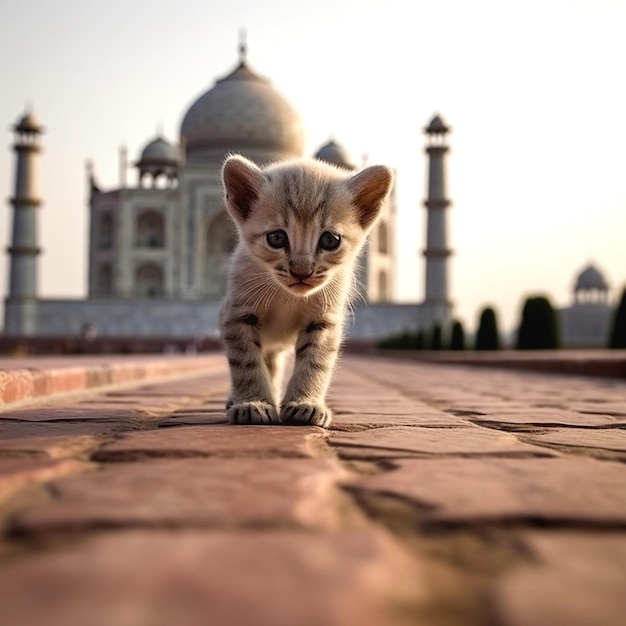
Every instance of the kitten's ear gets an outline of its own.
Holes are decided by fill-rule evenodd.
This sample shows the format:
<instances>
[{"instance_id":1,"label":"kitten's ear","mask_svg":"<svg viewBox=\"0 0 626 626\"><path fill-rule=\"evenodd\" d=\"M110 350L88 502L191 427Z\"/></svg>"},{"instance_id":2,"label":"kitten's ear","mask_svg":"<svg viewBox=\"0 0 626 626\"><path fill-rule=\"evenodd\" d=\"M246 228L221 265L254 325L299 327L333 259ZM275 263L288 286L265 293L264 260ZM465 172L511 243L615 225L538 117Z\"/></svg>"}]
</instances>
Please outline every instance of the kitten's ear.
<instances>
[{"instance_id":1,"label":"kitten's ear","mask_svg":"<svg viewBox=\"0 0 626 626\"><path fill-rule=\"evenodd\" d=\"M233 218L237 221L244 221L248 218L257 199L264 179L261 170L252 162L239 155L235 155L228 158L224 164L221 175L223 183L226 207Z\"/></svg>"},{"instance_id":2,"label":"kitten's ear","mask_svg":"<svg viewBox=\"0 0 626 626\"><path fill-rule=\"evenodd\" d=\"M358 212L359 221L362 227L366 229L373 224L378 217L383 203L391 188L393 175L390 169L381 165L375 165L366 168L348 180L348 186L353 196L353 200Z\"/></svg>"}]
</instances>

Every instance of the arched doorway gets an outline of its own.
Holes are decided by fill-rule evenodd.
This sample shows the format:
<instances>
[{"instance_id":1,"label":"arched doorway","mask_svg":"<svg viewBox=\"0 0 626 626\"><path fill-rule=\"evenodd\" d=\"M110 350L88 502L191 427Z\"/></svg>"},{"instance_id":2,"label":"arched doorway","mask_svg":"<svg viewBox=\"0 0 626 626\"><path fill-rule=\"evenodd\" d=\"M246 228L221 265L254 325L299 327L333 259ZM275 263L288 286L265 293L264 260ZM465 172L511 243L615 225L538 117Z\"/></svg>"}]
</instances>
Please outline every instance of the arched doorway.
<instances>
[{"instance_id":1,"label":"arched doorway","mask_svg":"<svg viewBox=\"0 0 626 626\"><path fill-rule=\"evenodd\" d=\"M163 295L163 270L157 263L144 263L137 268L136 273L136 293L138 297L156 298Z\"/></svg>"},{"instance_id":2,"label":"arched doorway","mask_svg":"<svg viewBox=\"0 0 626 626\"><path fill-rule=\"evenodd\" d=\"M137 220L136 233L136 247L161 248L165 245L164 222L163 216L159 213L153 210L146 210L140 214Z\"/></svg>"}]
</instances>

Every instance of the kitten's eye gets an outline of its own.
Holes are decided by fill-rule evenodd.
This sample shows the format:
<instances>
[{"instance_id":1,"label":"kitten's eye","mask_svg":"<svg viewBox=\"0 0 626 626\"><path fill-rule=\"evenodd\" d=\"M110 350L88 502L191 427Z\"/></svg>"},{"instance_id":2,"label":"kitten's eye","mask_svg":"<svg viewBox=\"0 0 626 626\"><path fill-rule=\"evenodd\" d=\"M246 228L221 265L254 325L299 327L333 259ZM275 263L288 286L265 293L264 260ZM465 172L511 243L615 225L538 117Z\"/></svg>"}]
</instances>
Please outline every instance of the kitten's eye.
<instances>
[{"instance_id":1,"label":"kitten's eye","mask_svg":"<svg viewBox=\"0 0 626 626\"><path fill-rule=\"evenodd\" d=\"M288 243L288 238L287 233L283 230L278 230L270 232L266 235L266 239L269 246L275 249L280 249L286 247Z\"/></svg>"},{"instance_id":2,"label":"kitten's eye","mask_svg":"<svg viewBox=\"0 0 626 626\"><path fill-rule=\"evenodd\" d=\"M342 238L338 235L329 231L324 231L320 237L319 242L319 247L325 250L330 251L337 249L339 246Z\"/></svg>"}]
</instances>

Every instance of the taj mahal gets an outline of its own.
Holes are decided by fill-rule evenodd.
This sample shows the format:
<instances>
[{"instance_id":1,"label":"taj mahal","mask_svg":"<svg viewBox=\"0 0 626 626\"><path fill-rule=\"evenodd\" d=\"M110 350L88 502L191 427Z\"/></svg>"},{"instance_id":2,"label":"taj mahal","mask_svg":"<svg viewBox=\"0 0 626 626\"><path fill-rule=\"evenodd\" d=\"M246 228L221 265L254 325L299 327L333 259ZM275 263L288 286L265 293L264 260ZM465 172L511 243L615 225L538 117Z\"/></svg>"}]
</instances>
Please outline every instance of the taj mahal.
<instances>
[{"instance_id":1,"label":"taj mahal","mask_svg":"<svg viewBox=\"0 0 626 626\"><path fill-rule=\"evenodd\" d=\"M101 337L184 337L215 336L220 302L223 297L230 256L237 236L223 205L220 171L226 155L238 152L262 165L279 160L312 156L348 170L358 170L344 147L332 139L312 155L304 155L304 123L291 103L249 65L245 45L241 45L235 67L195 100L181 118L179 142L170 142L160 135L151 139L132 163L123 149L120 154L120 183L114 188L101 187L92 164L88 166L89 198L88 293L85 299L41 299L38 290L38 269L40 250L37 239L37 215L42 201L38 193L37 166L41 155L43 127L31 110L22 115L14 126L16 159L15 192L10 200L13 220L9 248L9 283L5 306L5 337L77 337L87 328ZM436 114L425 128L428 169L427 225L424 251L425 265L425 293L423 302L406 304L395 303L397 254L396 247L397 197L394 189L361 257L359 280L362 286L362 301L356 303L348 333L351 338L378 338L409 329L449 324L453 312L448 286L450 250L448 240L445 155L448 151L448 125ZM132 184L126 177L131 165L137 171Z\"/></svg>"},{"instance_id":2,"label":"taj mahal","mask_svg":"<svg viewBox=\"0 0 626 626\"><path fill-rule=\"evenodd\" d=\"M12 226L9 247L9 278L4 311L4 338L73 338L88 332L99 337L181 339L217 336L217 321L230 259L237 236L223 205L220 171L227 154L240 153L262 165L279 160L309 156L348 170L359 169L343 146L331 139L313 155L305 155L304 122L290 102L248 64L246 47L242 43L235 67L196 99L183 115L178 142L170 142L160 134L147 142L135 161L130 161L124 148L120 153L120 177L116 188L104 188L98 181L92 164L88 165L89 223L87 297L83 299L56 299L39 297L38 275L41 252L38 241L38 213L43 202L38 191L38 170L44 128L30 109L13 125L15 160L14 194L10 199ZM446 163L450 127L436 114L424 128L427 164L426 231L422 242L424 261L424 297L420 303L397 303L397 197L394 188L360 258L359 279L362 292L347 330L349 338L373 340L405 331L451 325L453 304L449 288L450 257ZM605 345L611 314L608 281L592 264L577 276L572 305L559 310L564 346L597 347ZM132 167L135 171L134 182L126 175Z\"/></svg>"}]
</instances>

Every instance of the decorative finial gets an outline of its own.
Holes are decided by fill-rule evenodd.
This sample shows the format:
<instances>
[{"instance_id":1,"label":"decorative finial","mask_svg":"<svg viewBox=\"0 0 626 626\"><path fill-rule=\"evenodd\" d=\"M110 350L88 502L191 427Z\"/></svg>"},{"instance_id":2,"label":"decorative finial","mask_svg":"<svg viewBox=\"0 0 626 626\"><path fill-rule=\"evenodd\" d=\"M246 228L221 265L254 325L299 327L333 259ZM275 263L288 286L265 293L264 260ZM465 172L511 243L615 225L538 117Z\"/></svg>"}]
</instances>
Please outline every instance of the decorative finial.
<instances>
[{"instance_id":1,"label":"decorative finial","mask_svg":"<svg viewBox=\"0 0 626 626\"><path fill-rule=\"evenodd\" d=\"M164 133L163 127L163 123L160 119L156 124L156 136L159 137L163 137L163 131Z\"/></svg>"},{"instance_id":2,"label":"decorative finial","mask_svg":"<svg viewBox=\"0 0 626 626\"><path fill-rule=\"evenodd\" d=\"M239 59L240 64L245 63L247 55L247 51L246 30L244 29L240 29L239 34L239 43L238 47Z\"/></svg>"},{"instance_id":3,"label":"decorative finial","mask_svg":"<svg viewBox=\"0 0 626 626\"><path fill-rule=\"evenodd\" d=\"M127 186L127 171L129 167L128 164L128 150L126 144L121 144L119 150L119 185L121 189L125 189Z\"/></svg>"},{"instance_id":4,"label":"decorative finial","mask_svg":"<svg viewBox=\"0 0 626 626\"><path fill-rule=\"evenodd\" d=\"M85 162L85 166L86 170L88 186L91 195L100 191L100 189L96 181L94 163L92 159L88 158Z\"/></svg>"}]
</instances>

